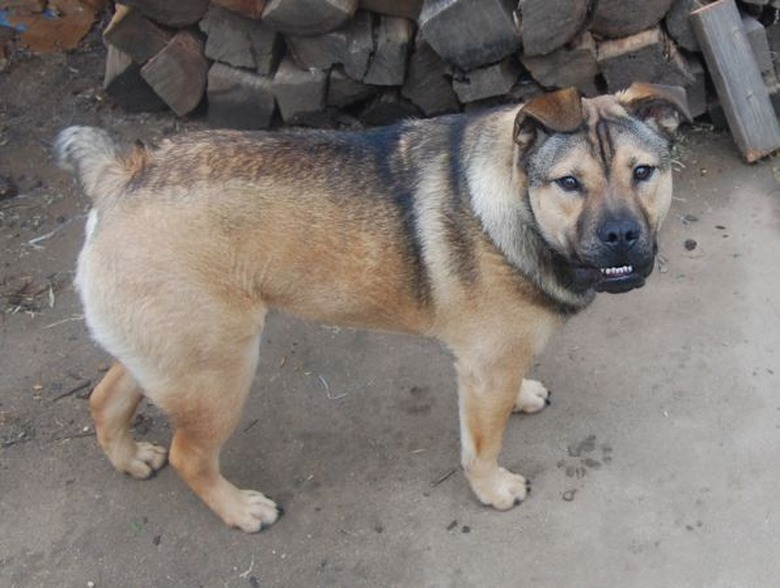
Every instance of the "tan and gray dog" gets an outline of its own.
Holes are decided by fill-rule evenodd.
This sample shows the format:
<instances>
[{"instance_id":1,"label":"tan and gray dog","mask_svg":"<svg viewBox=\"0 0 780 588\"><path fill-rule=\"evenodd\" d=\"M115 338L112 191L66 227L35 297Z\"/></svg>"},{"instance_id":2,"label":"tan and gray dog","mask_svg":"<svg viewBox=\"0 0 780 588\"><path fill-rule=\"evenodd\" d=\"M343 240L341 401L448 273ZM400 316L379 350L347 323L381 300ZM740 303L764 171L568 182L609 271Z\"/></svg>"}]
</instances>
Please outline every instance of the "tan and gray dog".
<instances>
[{"instance_id":1,"label":"tan and gray dog","mask_svg":"<svg viewBox=\"0 0 780 588\"><path fill-rule=\"evenodd\" d=\"M264 316L271 307L330 324L417 333L440 339L456 356L463 469L479 501L506 510L526 498L526 479L499 466L498 458L507 421L512 411L535 412L545 407L548 393L539 382L522 378L533 358L564 320L589 304L597 291L622 292L641 286L654 267L657 231L669 208L672 189L670 139L682 118L689 118L681 89L636 83L621 93L586 100L572 89L543 95L525 104L359 132L310 131L256 132L206 131L166 140L157 147L119 147L99 128L66 128L56 141L60 164L74 173L93 203L76 277L91 334L117 360L90 397L99 442L116 469L144 479L166 463L165 449L133 440L128 426L143 395L167 413L175 428L169 460L190 487L227 524L253 533L275 522L281 510L260 492L237 488L220 474L219 451L234 430L254 377Z\"/></svg>"}]
</instances>

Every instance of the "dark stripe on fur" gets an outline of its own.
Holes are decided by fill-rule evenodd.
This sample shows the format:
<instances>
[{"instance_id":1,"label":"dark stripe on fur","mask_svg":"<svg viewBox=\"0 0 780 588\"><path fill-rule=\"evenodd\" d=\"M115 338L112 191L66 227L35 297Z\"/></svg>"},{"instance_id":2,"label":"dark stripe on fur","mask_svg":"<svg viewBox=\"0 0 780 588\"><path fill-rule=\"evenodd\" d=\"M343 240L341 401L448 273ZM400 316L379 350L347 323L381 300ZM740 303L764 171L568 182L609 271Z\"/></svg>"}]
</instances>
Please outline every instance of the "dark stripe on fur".
<instances>
[{"instance_id":1,"label":"dark stripe on fur","mask_svg":"<svg viewBox=\"0 0 780 588\"><path fill-rule=\"evenodd\" d=\"M467 165L464 155L464 135L470 119L466 116L451 117L449 130L448 145L450 153L449 160L449 179L451 186L451 196L444 203L442 220L451 252L450 263L454 272L463 283L473 283L478 277L478 265L476 257L476 245L474 241L474 226L479 226L471 209L467 173Z\"/></svg>"},{"instance_id":2,"label":"dark stripe on fur","mask_svg":"<svg viewBox=\"0 0 780 588\"><path fill-rule=\"evenodd\" d=\"M406 159L410 154L404 153L399 143L405 132L407 124L399 124L359 134L360 139L367 142L375 158L375 163L381 181L398 213L402 226L404 242L413 267L412 287L416 299L427 305L431 300L431 289L430 280L423 256L423 250L415 199L415 188L417 184L416 171L419 167L411 165Z\"/></svg>"}]
</instances>

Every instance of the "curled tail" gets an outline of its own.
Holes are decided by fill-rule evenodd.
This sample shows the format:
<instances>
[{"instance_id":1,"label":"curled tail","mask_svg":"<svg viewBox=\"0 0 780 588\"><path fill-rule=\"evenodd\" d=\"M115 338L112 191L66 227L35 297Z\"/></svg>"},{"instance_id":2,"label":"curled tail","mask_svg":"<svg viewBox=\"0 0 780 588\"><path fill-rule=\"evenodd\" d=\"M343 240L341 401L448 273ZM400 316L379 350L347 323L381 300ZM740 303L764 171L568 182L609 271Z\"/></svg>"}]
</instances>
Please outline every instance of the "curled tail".
<instances>
[{"instance_id":1,"label":"curled tail","mask_svg":"<svg viewBox=\"0 0 780 588\"><path fill-rule=\"evenodd\" d=\"M72 126L61 131L57 137L54 145L58 164L63 169L73 174L80 182L84 191L96 204L108 193L116 192L144 163L136 157L128 157L104 130L92 127ZM142 156L138 151L146 151L141 149L134 153Z\"/></svg>"}]
</instances>

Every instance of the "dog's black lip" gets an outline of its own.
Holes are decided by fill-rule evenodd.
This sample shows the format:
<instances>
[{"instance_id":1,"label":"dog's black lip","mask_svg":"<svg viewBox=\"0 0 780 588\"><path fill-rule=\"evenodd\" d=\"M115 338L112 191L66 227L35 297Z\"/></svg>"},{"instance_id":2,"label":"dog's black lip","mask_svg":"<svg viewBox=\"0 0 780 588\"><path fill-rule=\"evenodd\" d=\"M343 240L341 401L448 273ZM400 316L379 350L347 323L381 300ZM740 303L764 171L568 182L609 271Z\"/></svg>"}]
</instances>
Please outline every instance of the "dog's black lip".
<instances>
[{"instance_id":1,"label":"dog's black lip","mask_svg":"<svg viewBox=\"0 0 780 588\"><path fill-rule=\"evenodd\" d=\"M654 261L651 262L640 267L637 267L629 263L612 265L603 267L599 266L581 264L576 264L572 266L575 271L581 278L590 282L591 286L596 292L619 293L627 292L633 289L639 288L643 286L646 278L652 271ZM629 265L633 268L631 272L614 276L606 275L602 270L611 267L621 267Z\"/></svg>"}]
</instances>

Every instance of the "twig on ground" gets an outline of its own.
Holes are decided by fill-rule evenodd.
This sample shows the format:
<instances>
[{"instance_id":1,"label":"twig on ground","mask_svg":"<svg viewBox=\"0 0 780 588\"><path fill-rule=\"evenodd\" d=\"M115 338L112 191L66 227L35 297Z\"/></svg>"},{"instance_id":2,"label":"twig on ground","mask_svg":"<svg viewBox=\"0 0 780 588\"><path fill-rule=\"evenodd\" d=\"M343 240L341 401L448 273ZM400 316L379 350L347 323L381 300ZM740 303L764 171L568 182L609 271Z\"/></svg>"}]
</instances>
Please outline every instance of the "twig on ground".
<instances>
[{"instance_id":1,"label":"twig on ground","mask_svg":"<svg viewBox=\"0 0 780 588\"><path fill-rule=\"evenodd\" d=\"M91 385L91 380L86 380L82 382L53 398L51 402L56 402L64 398L72 395L77 393Z\"/></svg>"},{"instance_id":2,"label":"twig on ground","mask_svg":"<svg viewBox=\"0 0 780 588\"><path fill-rule=\"evenodd\" d=\"M431 482L431 487L435 487L439 485L445 481L449 478L456 472L456 468L451 468L435 480Z\"/></svg>"}]
</instances>

